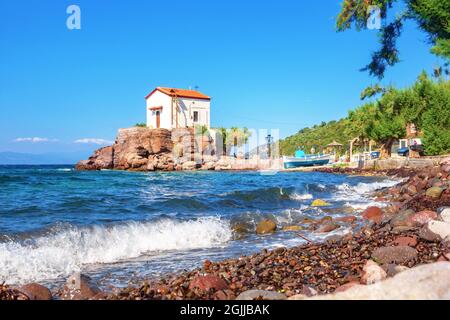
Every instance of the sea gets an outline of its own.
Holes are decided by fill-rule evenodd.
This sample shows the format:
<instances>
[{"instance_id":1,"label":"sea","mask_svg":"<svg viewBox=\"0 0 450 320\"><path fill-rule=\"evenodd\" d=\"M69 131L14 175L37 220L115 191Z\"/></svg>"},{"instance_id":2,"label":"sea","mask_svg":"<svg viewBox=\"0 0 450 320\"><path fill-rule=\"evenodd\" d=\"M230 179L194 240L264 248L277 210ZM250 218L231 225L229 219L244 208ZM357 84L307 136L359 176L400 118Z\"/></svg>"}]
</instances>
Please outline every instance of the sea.
<instances>
[{"instance_id":1,"label":"sea","mask_svg":"<svg viewBox=\"0 0 450 320\"><path fill-rule=\"evenodd\" d=\"M217 172L211 171L173 172L76 171L73 166L52 165L48 166L0 166L0 283L17 284L37 282L56 289L74 272L81 272L91 277L104 289L139 284L142 280L171 274L200 267L206 259L214 261L238 257L281 246L288 247L304 244L304 237L318 242L331 235L350 232L347 225L327 234L319 234L306 229L298 232L278 231L268 235L256 235L256 224L263 219L273 219L280 229L284 226L302 224L306 219L319 219L326 216L338 217L350 214L358 216L368 205L385 205L374 201L373 191L398 184L398 180L379 177L364 177L311 172L281 172L270 174L266 172ZM332 206L319 208L310 206L314 199L324 199Z\"/></svg>"}]
</instances>

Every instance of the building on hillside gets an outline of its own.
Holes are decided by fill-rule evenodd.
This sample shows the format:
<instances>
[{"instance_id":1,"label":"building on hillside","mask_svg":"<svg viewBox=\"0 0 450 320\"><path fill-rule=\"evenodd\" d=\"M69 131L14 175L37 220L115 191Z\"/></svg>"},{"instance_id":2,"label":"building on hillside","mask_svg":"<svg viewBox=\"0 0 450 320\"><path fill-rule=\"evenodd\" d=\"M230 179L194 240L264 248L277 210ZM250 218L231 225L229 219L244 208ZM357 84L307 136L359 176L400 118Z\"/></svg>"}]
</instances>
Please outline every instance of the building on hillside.
<instances>
[{"instance_id":1,"label":"building on hillside","mask_svg":"<svg viewBox=\"0 0 450 320\"><path fill-rule=\"evenodd\" d=\"M210 104L211 98L208 96L195 90L189 90L172 88L158 87L146 96L147 127L152 128L164 128L170 130L176 128L186 128L193 127L198 125L210 128Z\"/></svg>"}]
</instances>

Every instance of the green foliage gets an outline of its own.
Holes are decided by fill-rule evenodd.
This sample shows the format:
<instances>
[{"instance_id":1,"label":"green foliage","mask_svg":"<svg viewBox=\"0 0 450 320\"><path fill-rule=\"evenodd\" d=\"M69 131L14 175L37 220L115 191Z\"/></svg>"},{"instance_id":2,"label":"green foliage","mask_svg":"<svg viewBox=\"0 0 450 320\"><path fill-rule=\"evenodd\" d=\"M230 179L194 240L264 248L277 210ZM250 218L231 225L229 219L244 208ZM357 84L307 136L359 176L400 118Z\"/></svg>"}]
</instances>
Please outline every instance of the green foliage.
<instances>
[{"instance_id":1,"label":"green foliage","mask_svg":"<svg viewBox=\"0 0 450 320\"><path fill-rule=\"evenodd\" d=\"M302 129L296 134L280 141L280 150L282 155L293 155L297 149L302 149L308 152L313 146L317 152L323 150L326 146L334 140L344 145L343 150L348 146L349 141L352 137L345 132L346 124L345 118L338 121L331 121L327 123L322 123L322 125Z\"/></svg>"},{"instance_id":2,"label":"green foliage","mask_svg":"<svg viewBox=\"0 0 450 320\"><path fill-rule=\"evenodd\" d=\"M432 47L430 52L443 58L448 62L450 58L450 0L344 0L342 6L341 11L337 18L337 31L345 31L353 26L358 30L366 29L366 23L369 17L369 6L377 5L380 9L381 17L385 22L379 33L380 48L372 54L372 60L366 67L362 69L379 78L383 78L386 67L395 65L399 60L399 53L397 47L397 39L401 34L403 25L406 20L412 20L416 22L421 30L427 34L428 40ZM388 10L391 10L395 2L403 2L405 5L405 10L397 15L393 21L389 22L386 21Z\"/></svg>"},{"instance_id":3,"label":"green foliage","mask_svg":"<svg viewBox=\"0 0 450 320\"><path fill-rule=\"evenodd\" d=\"M136 122L135 127L147 127L146 123L137 123Z\"/></svg>"},{"instance_id":4,"label":"green foliage","mask_svg":"<svg viewBox=\"0 0 450 320\"><path fill-rule=\"evenodd\" d=\"M414 85L408 88L402 89L389 88L385 90L382 96L374 102L364 104L349 112L347 117L338 121L333 121L301 130L296 134L285 139L280 142L282 154L291 156L298 148L308 151L314 146L316 150L322 150L333 140L339 141L347 149L349 140L356 138L363 140L372 140L382 147L385 155L389 155L391 146L395 139L405 138L407 124L412 123L419 129L423 136L426 155L436 155L450 152L450 81L439 80L435 81L430 80L426 73L422 73Z\"/></svg>"},{"instance_id":5,"label":"green foliage","mask_svg":"<svg viewBox=\"0 0 450 320\"><path fill-rule=\"evenodd\" d=\"M450 82L443 82L434 86L429 97L427 108L423 115L423 121L422 126L424 133L423 140L426 154L431 155L436 155L450 153Z\"/></svg>"},{"instance_id":6,"label":"green foliage","mask_svg":"<svg viewBox=\"0 0 450 320\"><path fill-rule=\"evenodd\" d=\"M383 93L387 90L386 89L378 84L374 84L376 85L372 85L366 88L361 92L360 97L361 100L365 100L366 98L370 98L378 94Z\"/></svg>"}]
</instances>

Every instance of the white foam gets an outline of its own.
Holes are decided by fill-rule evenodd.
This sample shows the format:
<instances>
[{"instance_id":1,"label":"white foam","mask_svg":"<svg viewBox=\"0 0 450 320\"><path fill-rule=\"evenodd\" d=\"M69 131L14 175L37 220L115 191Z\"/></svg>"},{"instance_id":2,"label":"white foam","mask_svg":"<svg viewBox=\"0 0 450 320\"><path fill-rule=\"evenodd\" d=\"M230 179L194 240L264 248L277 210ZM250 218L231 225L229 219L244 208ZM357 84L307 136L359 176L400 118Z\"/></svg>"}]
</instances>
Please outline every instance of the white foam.
<instances>
[{"instance_id":1,"label":"white foam","mask_svg":"<svg viewBox=\"0 0 450 320\"><path fill-rule=\"evenodd\" d=\"M232 232L228 222L217 218L200 218L202 219L181 222L172 220L165 220L154 222L133 222L109 227L75 228L60 230L50 235L37 238L30 243L6 242L0 244L0 281L14 284L24 283L32 281L47 280L69 275L76 271L80 271L84 264L112 263L141 256L146 253L169 250L182 250L220 246L224 244L232 238Z\"/></svg>"},{"instance_id":2,"label":"white foam","mask_svg":"<svg viewBox=\"0 0 450 320\"><path fill-rule=\"evenodd\" d=\"M290 198L294 200L298 200L300 201L305 200L309 200L313 198L313 195L308 193L298 194L299 193L294 193L290 195Z\"/></svg>"},{"instance_id":3,"label":"white foam","mask_svg":"<svg viewBox=\"0 0 450 320\"><path fill-rule=\"evenodd\" d=\"M57 171L66 172L70 172L74 170L70 168L59 168L55 170Z\"/></svg>"},{"instance_id":4,"label":"white foam","mask_svg":"<svg viewBox=\"0 0 450 320\"><path fill-rule=\"evenodd\" d=\"M344 183L338 186L337 187L338 191L333 198L338 201L346 201L345 205L352 207L355 209L364 209L370 206L376 205L377 206L384 206L383 202L374 202L371 198L371 193L375 191L383 188L390 187L397 185L401 180L396 180L386 179L386 180L374 182L366 183L359 183L354 186Z\"/></svg>"}]
</instances>

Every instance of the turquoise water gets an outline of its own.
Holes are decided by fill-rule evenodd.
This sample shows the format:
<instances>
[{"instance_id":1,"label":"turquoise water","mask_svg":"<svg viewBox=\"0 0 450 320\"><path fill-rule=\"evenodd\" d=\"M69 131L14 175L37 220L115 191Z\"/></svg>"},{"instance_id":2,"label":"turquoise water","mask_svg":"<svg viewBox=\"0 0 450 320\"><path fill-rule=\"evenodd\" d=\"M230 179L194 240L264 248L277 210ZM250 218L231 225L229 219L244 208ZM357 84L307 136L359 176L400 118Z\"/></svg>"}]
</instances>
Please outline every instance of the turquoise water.
<instances>
[{"instance_id":1,"label":"turquoise water","mask_svg":"<svg viewBox=\"0 0 450 320\"><path fill-rule=\"evenodd\" d=\"M85 272L105 286L111 285L120 286L149 277L199 266L206 259L217 260L252 253L261 249L301 244L303 240L291 232L280 232L266 236L258 236L253 232L257 222L266 217L276 220L279 226L300 223L304 217L319 218L326 215L341 216L352 207L356 214L373 203L370 193L375 189L392 185L397 182L375 177L356 177L318 173L278 173L274 175L263 175L257 172L200 172L140 173L113 171L79 172L68 166L0 166L0 282L17 283L36 281L52 285L60 282L75 271ZM317 198L328 200L333 206L328 209L311 208L310 203ZM232 226L238 223L243 224L249 229L247 234L234 234ZM304 231L304 235L312 239L321 239L325 236ZM343 226L333 233L345 233L349 229Z\"/></svg>"}]
</instances>

